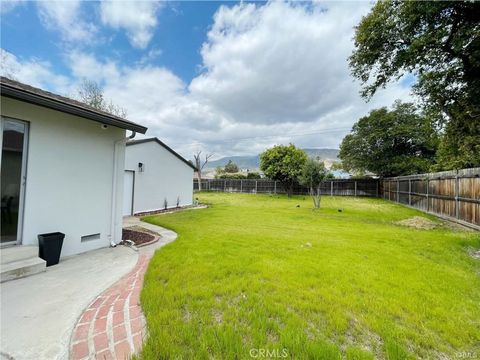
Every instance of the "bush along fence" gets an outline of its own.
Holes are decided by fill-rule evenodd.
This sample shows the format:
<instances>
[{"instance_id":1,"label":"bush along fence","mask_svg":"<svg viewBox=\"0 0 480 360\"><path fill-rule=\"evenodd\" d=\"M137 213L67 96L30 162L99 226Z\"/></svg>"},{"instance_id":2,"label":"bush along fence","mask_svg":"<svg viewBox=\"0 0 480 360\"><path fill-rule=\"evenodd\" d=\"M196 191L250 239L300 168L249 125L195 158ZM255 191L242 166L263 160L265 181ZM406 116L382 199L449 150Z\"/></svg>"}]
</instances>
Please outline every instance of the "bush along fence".
<instances>
[{"instance_id":1,"label":"bush along fence","mask_svg":"<svg viewBox=\"0 0 480 360\"><path fill-rule=\"evenodd\" d=\"M208 191L235 192L248 193L286 194L285 190L280 182L267 179L260 179L256 180L252 179L202 179L201 189ZM321 195L351 196L360 196L379 197L379 185L378 180L372 179L334 179L322 182L321 189ZM298 185L293 188L293 194L300 195L308 195L308 188ZM194 179L193 187L195 191L198 190L198 180Z\"/></svg>"},{"instance_id":2,"label":"bush along fence","mask_svg":"<svg viewBox=\"0 0 480 360\"><path fill-rule=\"evenodd\" d=\"M429 213L473 227L480 230L480 168L459 170L381 179L380 182L380 193L383 198L416 208Z\"/></svg>"}]
</instances>

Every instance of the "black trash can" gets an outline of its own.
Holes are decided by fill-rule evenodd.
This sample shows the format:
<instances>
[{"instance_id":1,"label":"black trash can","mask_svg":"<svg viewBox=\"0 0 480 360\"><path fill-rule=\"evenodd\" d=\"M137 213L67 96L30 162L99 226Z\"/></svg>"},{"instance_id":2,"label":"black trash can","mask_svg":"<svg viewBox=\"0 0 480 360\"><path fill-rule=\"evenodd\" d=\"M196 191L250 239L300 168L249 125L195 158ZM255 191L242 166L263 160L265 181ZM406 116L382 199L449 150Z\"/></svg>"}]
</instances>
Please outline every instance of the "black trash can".
<instances>
[{"instance_id":1,"label":"black trash can","mask_svg":"<svg viewBox=\"0 0 480 360\"><path fill-rule=\"evenodd\" d=\"M62 247L65 234L58 232L51 232L53 233L40 234L38 235L39 249L39 257L43 259L47 262L46 266L56 265L59 261Z\"/></svg>"}]
</instances>

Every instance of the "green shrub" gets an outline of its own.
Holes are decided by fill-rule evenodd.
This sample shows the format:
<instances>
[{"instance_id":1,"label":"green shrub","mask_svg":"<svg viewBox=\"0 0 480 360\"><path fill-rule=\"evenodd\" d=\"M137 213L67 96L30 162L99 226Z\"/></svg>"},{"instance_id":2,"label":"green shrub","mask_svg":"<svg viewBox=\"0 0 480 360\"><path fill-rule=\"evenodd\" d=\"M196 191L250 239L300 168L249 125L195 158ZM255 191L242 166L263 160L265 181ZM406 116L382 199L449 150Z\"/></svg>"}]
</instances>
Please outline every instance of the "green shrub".
<instances>
[{"instance_id":1,"label":"green shrub","mask_svg":"<svg viewBox=\"0 0 480 360\"><path fill-rule=\"evenodd\" d=\"M226 173L224 174L216 175L215 177L218 179L246 179L247 177L246 175L239 173L234 173L230 174Z\"/></svg>"},{"instance_id":2,"label":"green shrub","mask_svg":"<svg viewBox=\"0 0 480 360\"><path fill-rule=\"evenodd\" d=\"M257 172L249 172L246 177L248 179L260 179L261 177L259 173Z\"/></svg>"}]
</instances>

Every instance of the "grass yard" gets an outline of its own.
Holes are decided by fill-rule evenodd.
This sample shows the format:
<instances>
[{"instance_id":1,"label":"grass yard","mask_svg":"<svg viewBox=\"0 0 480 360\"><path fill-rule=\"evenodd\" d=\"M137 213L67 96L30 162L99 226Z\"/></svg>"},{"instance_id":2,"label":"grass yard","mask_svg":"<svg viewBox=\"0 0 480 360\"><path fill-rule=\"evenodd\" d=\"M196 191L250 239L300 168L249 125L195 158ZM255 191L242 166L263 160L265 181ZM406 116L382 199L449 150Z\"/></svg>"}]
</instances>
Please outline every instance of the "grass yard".
<instances>
[{"instance_id":1,"label":"grass yard","mask_svg":"<svg viewBox=\"0 0 480 360\"><path fill-rule=\"evenodd\" d=\"M149 335L140 356L145 359L175 358L241 359L271 357L306 359L356 359L455 358L470 353L480 358L480 261L468 255L468 248L480 248L480 234L441 226L432 230L422 230L396 225L396 221L420 215L438 221L417 211L378 199L322 197L322 210L312 211L311 198L240 194L200 193L199 200L210 205L209 209L184 211L172 214L146 217L146 221L172 229L179 234L178 240L156 252L148 268L141 300L147 319Z\"/></svg>"}]
</instances>

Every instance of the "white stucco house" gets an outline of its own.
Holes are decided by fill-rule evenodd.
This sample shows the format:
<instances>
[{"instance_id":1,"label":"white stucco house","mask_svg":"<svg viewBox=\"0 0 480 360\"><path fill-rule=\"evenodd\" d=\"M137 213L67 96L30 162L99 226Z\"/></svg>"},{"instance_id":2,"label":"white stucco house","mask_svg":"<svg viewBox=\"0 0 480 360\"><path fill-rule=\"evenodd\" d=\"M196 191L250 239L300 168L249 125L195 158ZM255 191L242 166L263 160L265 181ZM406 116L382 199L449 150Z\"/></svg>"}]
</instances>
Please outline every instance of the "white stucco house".
<instances>
[{"instance_id":1,"label":"white stucco house","mask_svg":"<svg viewBox=\"0 0 480 360\"><path fill-rule=\"evenodd\" d=\"M125 216L153 211L180 206L187 206L193 203L193 173L195 169L194 165L158 139L153 138L138 140L131 140L127 142L125 160L123 215Z\"/></svg>"},{"instance_id":2,"label":"white stucco house","mask_svg":"<svg viewBox=\"0 0 480 360\"><path fill-rule=\"evenodd\" d=\"M2 150L1 157L1 199L2 203L1 226L1 238L2 274L29 259L32 266L42 266L34 262L38 259L38 234L61 231L65 236L61 257L67 256L106 246L121 241L124 167L127 135L134 136L136 132L144 134L147 129L143 126L95 109L76 101L2 77L0 82L1 108L0 146Z\"/></svg>"}]
</instances>

